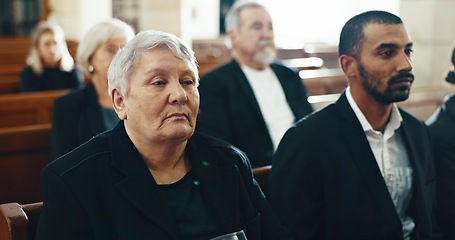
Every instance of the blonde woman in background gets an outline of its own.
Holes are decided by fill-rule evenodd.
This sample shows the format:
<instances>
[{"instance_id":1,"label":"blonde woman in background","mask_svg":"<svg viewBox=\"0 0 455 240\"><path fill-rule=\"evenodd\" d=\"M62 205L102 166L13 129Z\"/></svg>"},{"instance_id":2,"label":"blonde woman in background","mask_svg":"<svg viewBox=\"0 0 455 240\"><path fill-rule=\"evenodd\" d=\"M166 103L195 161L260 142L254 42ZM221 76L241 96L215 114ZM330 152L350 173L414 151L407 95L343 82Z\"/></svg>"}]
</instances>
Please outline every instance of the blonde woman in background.
<instances>
[{"instance_id":1,"label":"blonde woman in background","mask_svg":"<svg viewBox=\"0 0 455 240\"><path fill-rule=\"evenodd\" d=\"M74 61L68 50L64 33L60 26L55 23L47 22L40 22L37 26L32 34L32 42L29 54L27 58L27 64L20 74L20 89L22 92L41 91L82 87L82 75L74 66Z\"/></svg>"},{"instance_id":2,"label":"blonde woman in background","mask_svg":"<svg viewBox=\"0 0 455 240\"><path fill-rule=\"evenodd\" d=\"M51 161L77 147L94 136L113 127L118 123L119 119L115 113L108 93L107 76L107 71L111 62L117 51L125 45L135 34L133 28L123 21L116 19L108 19L97 24L90 29L79 43L76 56L78 67L82 70L89 82L84 88L75 90L69 94L60 98L55 101L53 113L53 121L51 151Z\"/></svg>"}]
</instances>

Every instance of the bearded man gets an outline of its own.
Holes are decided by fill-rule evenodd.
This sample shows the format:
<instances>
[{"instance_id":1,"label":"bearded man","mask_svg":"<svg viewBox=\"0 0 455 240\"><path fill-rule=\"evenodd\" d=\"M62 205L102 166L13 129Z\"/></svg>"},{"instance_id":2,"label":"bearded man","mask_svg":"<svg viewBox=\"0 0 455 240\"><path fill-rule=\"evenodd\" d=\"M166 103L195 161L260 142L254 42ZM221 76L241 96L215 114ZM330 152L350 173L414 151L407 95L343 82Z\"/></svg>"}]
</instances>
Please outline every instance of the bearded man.
<instances>
[{"instance_id":1,"label":"bearded man","mask_svg":"<svg viewBox=\"0 0 455 240\"><path fill-rule=\"evenodd\" d=\"M272 19L265 7L255 2L237 1L227 14L225 23L230 42L233 60L202 77L199 89L201 98L200 109L197 125L197 130L224 140L246 152L253 167L259 167L271 164L273 153L285 132L299 119L312 112L312 108L307 99L307 92L297 72L286 67L272 62L276 54Z\"/></svg>"},{"instance_id":2,"label":"bearded man","mask_svg":"<svg viewBox=\"0 0 455 240\"><path fill-rule=\"evenodd\" d=\"M433 153L428 129L424 123L397 107L396 103L408 99L414 78L412 61L413 43L401 19L392 13L381 11L368 11L355 16L345 24L340 34L339 51L339 63L350 85L336 102L301 120L285 134L275 154L269 181L270 186L269 199L276 213L282 222L294 235L296 240L337 240L341 239L358 240L416 240L433 239L433 208L435 193L435 175L433 163Z\"/></svg>"}]
</instances>

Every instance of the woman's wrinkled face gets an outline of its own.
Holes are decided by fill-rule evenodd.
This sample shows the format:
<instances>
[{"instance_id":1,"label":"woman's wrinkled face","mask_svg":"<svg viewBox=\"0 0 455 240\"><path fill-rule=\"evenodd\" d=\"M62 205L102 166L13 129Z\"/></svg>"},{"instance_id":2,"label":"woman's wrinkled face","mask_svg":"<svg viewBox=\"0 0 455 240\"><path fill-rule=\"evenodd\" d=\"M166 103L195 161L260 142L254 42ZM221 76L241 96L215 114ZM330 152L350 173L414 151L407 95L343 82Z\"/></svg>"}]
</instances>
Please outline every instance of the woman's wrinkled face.
<instances>
[{"instance_id":1,"label":"woman's wrinkled face","mask_svg":"<svg viewBox=\"0 0 455 240\"><path fill-rule=\"evenodd\" d=\"M199 93L197 88L198 80L195 73L196 69L192 68L188 60L178 58L166 47L158 47L142 54L139 60L134 64L129 80L129 88L122 100L120 102L122 109L117 112L121 120L125 120L125 126L129 135L135 135L131 138L140 138L148 142L185 141L192 136L194 132L199 105ZM114 100L114 104L119 103Z\"/></svg>"},{"instance_id":2,"label":"woman's wrinkled face","mask_svg":"<svg viewBox=\"0 0 455 240\"><path fill-rule=\"evenodd\" d=\"M40 36L38 41L37 44L37 48L42 61L44 66L46 66L53 67L58 65L58 61L61 59L62 55L58 47L58 43L54 34L55 33L49 32L45 32Z\"/></svg>"}]
</instances>

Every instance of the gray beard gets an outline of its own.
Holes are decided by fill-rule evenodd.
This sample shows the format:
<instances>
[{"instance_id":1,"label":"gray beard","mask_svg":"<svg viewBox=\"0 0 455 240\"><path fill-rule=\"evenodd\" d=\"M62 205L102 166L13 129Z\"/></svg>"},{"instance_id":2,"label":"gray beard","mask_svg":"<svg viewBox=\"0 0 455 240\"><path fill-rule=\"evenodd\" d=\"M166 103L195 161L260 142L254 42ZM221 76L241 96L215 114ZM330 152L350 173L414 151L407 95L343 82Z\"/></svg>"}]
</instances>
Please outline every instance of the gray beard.
<instances>
[{"instance_id":1,"label":"gray beard","mask_svg":"<svg viewBox=\"0 0 455 240\"><path fill-rule=\"evenodd\" d=\"M276 55L276 50L271 46L267 46L263 48L262 51L256 53L253 58L256 61L265 64L270 64L275 59Z\"/></svg>"}]
</instances>

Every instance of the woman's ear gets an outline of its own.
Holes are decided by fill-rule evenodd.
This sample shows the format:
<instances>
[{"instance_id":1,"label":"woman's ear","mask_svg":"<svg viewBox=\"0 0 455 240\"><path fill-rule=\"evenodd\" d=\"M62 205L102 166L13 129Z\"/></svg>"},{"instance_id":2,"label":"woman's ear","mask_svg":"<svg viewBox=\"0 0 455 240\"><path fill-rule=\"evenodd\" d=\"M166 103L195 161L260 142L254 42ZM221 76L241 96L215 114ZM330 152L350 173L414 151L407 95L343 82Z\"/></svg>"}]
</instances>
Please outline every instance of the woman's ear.
<instances>
[{"instance_id":1,"label":"woman's ear","mask_svg":"<svg viewBox=\"0 0 455 240\"><path fill-rule=\"evenodd\" d=\"M115 111L120 119L121 120L126 120L127 118L127 114L125 100L124 96L121 93L118 89L114 88L111 93L111 98L113 105Z\"/></svg>"}]
</instances>

